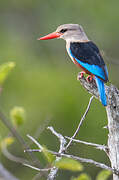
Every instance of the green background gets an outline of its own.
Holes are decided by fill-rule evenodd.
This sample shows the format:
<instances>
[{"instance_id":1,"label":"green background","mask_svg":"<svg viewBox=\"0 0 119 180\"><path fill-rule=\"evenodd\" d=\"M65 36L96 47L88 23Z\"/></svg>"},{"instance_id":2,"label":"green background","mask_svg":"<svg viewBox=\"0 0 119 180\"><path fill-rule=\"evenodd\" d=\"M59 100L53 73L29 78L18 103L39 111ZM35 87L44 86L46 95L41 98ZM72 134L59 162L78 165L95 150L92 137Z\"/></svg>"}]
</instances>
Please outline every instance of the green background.
<instances>
[{"instance_id":1,"label":"green background","mask_svg":"<svg viewBox=\"0 0 119 180\"><path fill-rule=\"evenodd\" d=\"M2 91L0 102L0 107L7 115L9 118L9 112L15 105L24 107L26 111L26 121L19 129L20 134L22 135L27 142L30 142L26 136L27 133L33 136L38 135L38 139L40 143L45 145L52 150L57 151L59 147L59 142L45 127L52 126L63 135L71 136L75 130L87 106L90 96L83 88L77 80L77 74L80 70L72 63L65 50L65 43L63 40L37 41L37 38L53 31L57 28L58 25L69 23L76 23L82 25L89 38L95 42L103 53L104 59L109 71L109 81L118 87L119 86L118 73L119 64L118 60L119 52L118 46L119 42L119 0L89 0L64 0L57 1L51 0L23 0L25 1L15 0L6 1L0 0L0 64L11 61L16 62L16 67L5 83ZM102 128L107 124L107 119L105 109L98 100L93 100L91 108L77 137L82 140L103 144L106 144L108 131ZM90 158L105 163L109 165L109 161L107 157L104 153L89 147L82 145L77 145L74 143L69 150L69 152L78 156ZM10 161L1 154L0 158L5 167L21 180L33 179L37 172L17 163ZM60 170L57 176L56 180L64 179L68 180L73 176L79 175L79 173L75 173ZM19 144L16 141L10 148L10 152L18 156L24 156L23 150ZM86 172L94 179L100 169L88 164L84 164ZM0 133L1 137L5 137L8 133L7 128L0 122ZM39 159L43 168L47 164L42 157L37 153Z\"/></svg>"}]
</instances>

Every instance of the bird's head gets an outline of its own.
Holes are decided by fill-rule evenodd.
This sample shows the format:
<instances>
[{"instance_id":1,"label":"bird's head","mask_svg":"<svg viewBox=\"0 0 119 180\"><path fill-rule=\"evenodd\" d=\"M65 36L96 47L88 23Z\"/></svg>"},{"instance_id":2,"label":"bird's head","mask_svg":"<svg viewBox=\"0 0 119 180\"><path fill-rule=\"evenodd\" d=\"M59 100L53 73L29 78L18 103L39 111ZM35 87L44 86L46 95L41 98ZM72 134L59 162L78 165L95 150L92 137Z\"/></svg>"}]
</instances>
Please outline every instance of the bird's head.
<instances>
[{"instance_id":1,"label":"bird's head","mask_svg":"<svg viewBox=\"0 0 119 180\"><path fill-rule=\"evenodd\" d=\"M65 25L60 25L56 30L56 31L45 36L37 39L40 40L46 40L50 39L59 38L63 39L67 41L84 41L88 40L88 39L82 27L83 26L81 26L77 24L63 24Z\"/></svg>"}]
</instances>

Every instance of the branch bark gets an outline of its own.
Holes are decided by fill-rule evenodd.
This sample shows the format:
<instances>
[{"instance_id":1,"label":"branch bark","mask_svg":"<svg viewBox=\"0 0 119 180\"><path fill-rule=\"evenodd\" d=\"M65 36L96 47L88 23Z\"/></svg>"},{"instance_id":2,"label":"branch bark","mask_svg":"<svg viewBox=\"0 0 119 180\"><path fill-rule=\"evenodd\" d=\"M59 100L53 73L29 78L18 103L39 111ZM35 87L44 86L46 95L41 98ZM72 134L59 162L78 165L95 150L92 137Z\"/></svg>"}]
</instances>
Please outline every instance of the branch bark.
<instances>
[{"instance_id":1,"label":"branch bark","mask_svg":"<svg viewBox=\"0 0 119 180\"><path fill-rule=\"evenodd\" d=\"M108 152L107 152L111 163L111 167L114 169L119 170L119 91L115 86L111 84L110 86L105 85L105 89L107 97L107 104L108 104L106 108L107 115L108 121L108 132L109 130L108 137L108 143L107 141L108 147ZM95 97L99 99L99 94L96 85L94 81L92 83L88 83L84 76L83 78L80 78L80 73L77 78L85 89L91 94L95 96ZM119 180L119 175L117 175L113 174L113 180Z\"/></svg>"}]
</instances>

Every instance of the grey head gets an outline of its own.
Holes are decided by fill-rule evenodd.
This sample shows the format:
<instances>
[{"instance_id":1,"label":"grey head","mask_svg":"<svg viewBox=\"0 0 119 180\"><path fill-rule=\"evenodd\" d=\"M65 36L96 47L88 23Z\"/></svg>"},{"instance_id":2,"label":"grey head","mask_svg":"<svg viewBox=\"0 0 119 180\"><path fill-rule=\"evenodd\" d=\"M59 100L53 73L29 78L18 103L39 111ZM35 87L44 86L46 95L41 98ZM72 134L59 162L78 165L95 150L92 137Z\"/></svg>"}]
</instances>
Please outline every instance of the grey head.
<instances>
[{"instance_id":1,"label":"grey head","mask_svg":"<svg viewBox=\"0 0 119 180\"><path fill-rule=\"evenodd\" d=\"M61 36L58 38L61 38L67 41L74 42L74 41L77 42L77 41L80 42L78 41L82 42L89 41L89 40L84 31L82 26L77 24L63 24L65 25L60 25L56 30L56 32L61 33Z\"/></svg>"}]
</instances>

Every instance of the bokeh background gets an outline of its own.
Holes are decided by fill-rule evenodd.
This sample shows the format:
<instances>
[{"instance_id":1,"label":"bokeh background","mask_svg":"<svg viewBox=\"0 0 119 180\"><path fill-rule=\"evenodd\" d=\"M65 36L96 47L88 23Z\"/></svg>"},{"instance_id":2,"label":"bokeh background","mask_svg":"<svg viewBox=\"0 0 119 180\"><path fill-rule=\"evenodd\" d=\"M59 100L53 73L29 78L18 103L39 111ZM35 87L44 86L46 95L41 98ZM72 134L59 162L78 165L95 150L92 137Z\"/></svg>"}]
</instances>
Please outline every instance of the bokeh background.
<instances>
[{"instance_id":1,"label":"bokeh background","mask_svg":"<svg viewBox=\"0 0 119 180\"><path fill-rule=\"evenodd\" d=\"M9 118L9 111L16 105L24 107L26 111L26 121L19 129L19 131L22 136L28 143L29 141L25 134L27 134L34 136L37 134L39 142L45 145L52 150L58 150L59 146L58 140L45 127L49 125L54 127L59 132L65 135L71 136L75 130L87 106L90 96L83 88L77 80L76 80L79 69L72 63L65 50L65 42L62 40L40 41L35 40L39 37L55 30L58 25L66 23L76 23L81 24L88 35L88 37L96 43L102 52L109 71L109 81L118 87L119 83L118 73L119 67L119 63L118 59L119 55L119 51L118 47L119 41L119 0L104 0L89 0L91 1L83 0L64 0L57 1L51 0L26 0L22 1L18 0L13 0L7 1L0 0L0 65L4 62L13 61L16 63L16 67L7 80L4 85L3 91L0 98L0 106ZM93 100L91 108L77 137L83 140L97 143L106 144L108 131L102 128L107 125L107 121L105 109L98 100ZM1 161L8 170L21 180L33 179L37 172L5 158L1 152L0 157ZM69 151L71 153L83 157L91 158L97 161L100 161L109 165L109 160L105 154L94 149L81 145L73 144ZM100 169L84 163L85 168L84 171L88 173L94 180ZM74 173L67 171L59 171L57 178L57 180L63 179L67 180L74 176L80 175L78 173ZM23 150L16 141L10 148L10 152L18 156L23 156ZM5 137L8 133L7 128L0 122L0 136ZM43 168L46 163L42 157L38 155Z\"/></svg>"}]
</instances>

